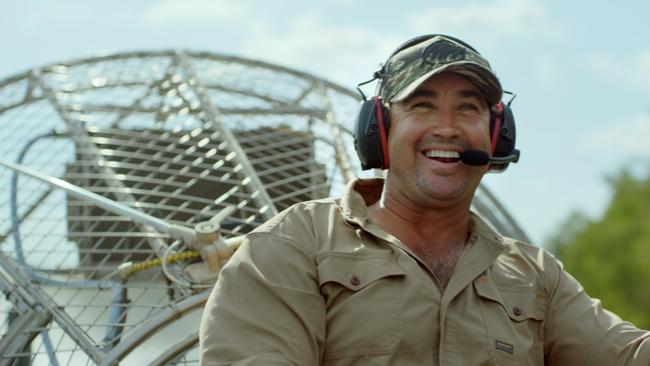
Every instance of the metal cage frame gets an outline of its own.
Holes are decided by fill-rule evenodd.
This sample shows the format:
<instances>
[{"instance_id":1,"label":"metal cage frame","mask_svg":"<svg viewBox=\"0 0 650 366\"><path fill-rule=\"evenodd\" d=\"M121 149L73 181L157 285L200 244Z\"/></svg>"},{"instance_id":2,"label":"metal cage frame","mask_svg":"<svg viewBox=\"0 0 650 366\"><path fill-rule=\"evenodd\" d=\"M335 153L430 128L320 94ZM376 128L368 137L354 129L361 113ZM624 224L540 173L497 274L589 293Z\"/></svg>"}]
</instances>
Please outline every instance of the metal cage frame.
<instances>
[{"instance_id":1,"label":"metal cage frame","mask_svg":"<svg viewBox=\"0 0 650 366\"><path fill-rule=\"evenodd\" d=\"M0 123L5 127L0 157L64 181L119 205L179 226L191 227L209 219L231 205L235 212L220 224L223 238L236 238L295 202L341 193L346 182L362 174L354 158L351 128L360 99L356 92L304 72L246 58L180 50L133 52L68 61L37 68L0 81ZM1 169L0 197L8 199L0 213L0 288L6 297L0 300L0 365L59 364L113 365L118 364L197 364L198 318L211 285L192 280L192 269L201 264L187 243L157 229L155 225L142 223L9 169ZM505 235L527 240L525 233L488 189L481 184L473 202L474 209ZM159 335L167 332L177 335L154 354L147 342L161 342Z\"/></svg>"}]
</instances>

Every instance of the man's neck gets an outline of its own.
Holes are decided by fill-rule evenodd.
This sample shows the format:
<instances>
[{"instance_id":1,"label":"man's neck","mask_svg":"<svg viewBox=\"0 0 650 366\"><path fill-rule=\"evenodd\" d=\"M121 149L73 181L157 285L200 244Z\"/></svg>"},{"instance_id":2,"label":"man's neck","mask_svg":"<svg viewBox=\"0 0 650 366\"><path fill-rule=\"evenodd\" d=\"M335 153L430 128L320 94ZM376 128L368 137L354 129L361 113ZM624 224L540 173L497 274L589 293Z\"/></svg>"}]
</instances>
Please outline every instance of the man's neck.
<instances>
[{"instance_id":1,"label":"man's neck","mask_svg":"<svg viewBox=\"0 0 650 366\"><path fill-rule=\"evenodd\" d=\"M450 278L455 264L466 245L469 237L469 230L470 214L469 207L471 203L465 204L446 205L442 204L425 206L404 200L396 199L389 195L384 194L380 199L368 207L368 218L385 231L398 239L407 247L433 272L443 288L445 287Z\"/></svg>"},{"instance_id":2,"label":"man's neck","mask_svg":"<svg viewBox=\"0 0 650 366\"><path fill-rule=\"evenodd\" d=\"M467 202L458 201L453 203L443 202L415 202L404 197L388 193L384 191L379 199L368 206L368 216L382 227L395 228L413 233L419 236L433 240L440 239L449 239L467 236L470 213L471 201Z\"/></svg>"}]
</instances>

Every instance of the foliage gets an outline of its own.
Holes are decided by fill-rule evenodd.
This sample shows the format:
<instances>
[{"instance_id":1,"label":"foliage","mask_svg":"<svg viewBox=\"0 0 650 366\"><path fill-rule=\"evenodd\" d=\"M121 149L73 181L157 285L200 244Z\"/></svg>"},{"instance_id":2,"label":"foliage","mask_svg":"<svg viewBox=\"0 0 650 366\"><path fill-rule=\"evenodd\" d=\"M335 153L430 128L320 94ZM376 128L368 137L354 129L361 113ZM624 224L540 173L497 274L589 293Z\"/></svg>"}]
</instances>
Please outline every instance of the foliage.
<instances>
[{"instance_id":1,"label":"foliage","mask_svg":"<svg viewBox=\"0 0 650 366\"><path fill-rule=\"evenodd\" d=\"M575 213L566 220L550 243L550 247L564 264L567 271L577 278L590 296L601 299L605 308L610 310L641 328L650 329L650 251L650 175L644 178L635 177L625 170L617 176L609 179L614 193L608 208L600 220L589 220L583 214Z\"/></svg>"}]
</instances>

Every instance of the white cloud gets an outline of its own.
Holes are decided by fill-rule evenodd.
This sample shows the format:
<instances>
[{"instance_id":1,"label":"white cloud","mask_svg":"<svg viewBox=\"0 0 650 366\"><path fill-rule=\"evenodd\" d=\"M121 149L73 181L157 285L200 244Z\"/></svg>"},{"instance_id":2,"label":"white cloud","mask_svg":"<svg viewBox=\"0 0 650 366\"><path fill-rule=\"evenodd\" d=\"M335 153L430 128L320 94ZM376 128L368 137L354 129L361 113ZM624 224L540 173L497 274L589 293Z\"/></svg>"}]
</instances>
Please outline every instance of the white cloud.
<instances>
[{"instance_id":1,"label":"white cloud","mask_svg":"<svg viewBox=\"0 0 650 366\"><path fill-rule=\"evenodd\" d=\"M650 75L650 50L644 50L637 55L635 62L639 72L644 72L646 76Z\"/></svg>"},{"instance_id":2,"label":"white cloud","mask_svg":"<svg viewBox=\"0 0 650 366\"><path fill-rule=\"evenodd\" d=\"M613 124L601 130L591 132L587 134L580 144L581 148L613 151L619 154L628 154L646 156L650 156L650 145L647 140L650 135L650 114L640 114L629 119L623 120L619 120Z\"/></svg>"},{"instance_id":3,"label":"white cloud","mask_svg":"<svg viewBox=\"0 0 650 366\"><path fill-rule=\"evenodd\" d=\"M247 1L211 0L162 0L145 9L144 18L146 22L153 23L167 23L171 22L184 23L204 21L235 21L242 18L250 10Z\"/></svg>"},{"instance_id":4,"label":"white cloud","mask_svg":"<svg viewBox=\"0 0 650 366\"><path fill-rule=\"evenodd\" d=\"M395 45L401 42L401 38L382 37L366 28L353 26L332 26L324 24L320 16L315 14L303 14L292 19L284 29L272 28L263 23L258 23L247 43L243 44L242 51L246 54L258 58L262 55L267 60L306 71L315 73L320 76L345 85L349 87L365 78L370 78L373 71L387 56Z\"/></svg>"},{"instance_id":5,"label":"white cloud","mask_svg":"<svg viewBox=\"0 0 650 366\"><path fill-rule=\"evenodd\" d=\"M622 82L626 84L634 86L645 91L650 91L650 50L642 50L630 59L619 59L615 60L611 58L601 57L597 57L592 60L591 65L592 69L598 74L608 79Z\"/></svg>"},{"instance_id":6,"label":"white cloud","mask_svg":"<svg viewBox=\"0 0 650 366\"><path fill-rule=\"evenodd\" d=\"M552 61L548 60L540 60L535 63L534 68L535 73L538 79L542 82L546 84L551 84L557 80L557 74L556 65Z\"/></svg>"},{"instance_id":7,"label":"white cloud","mask_svg":"<svg viewBox=\"0 0 650 366\"><path fill-rule=\"evenodd\" d=\"M559 32L549 23L549 16L541 1L537 0L494 0L487 2L478 2L455 5L438 6L434 5L414 12L407 16L407 24L415 33L434 33L439 32L453 35L472 36L471 38L480 40L484 44L491 44L500 40L505 36L518 37L534 35L555 35Z\"/></svg>"},{"instance_id":8,"label":"white cloud","mask_svg":"<svg viewBox=\"0 0 650 366\"><path fill-rule=\"evenodd\" d=\"M605 76L610 77L616 77L617 71L617 67L616 69L614 62L604 57L598 56L591 59L591 68L598 73Z\"/></svg>"}]
</instances>

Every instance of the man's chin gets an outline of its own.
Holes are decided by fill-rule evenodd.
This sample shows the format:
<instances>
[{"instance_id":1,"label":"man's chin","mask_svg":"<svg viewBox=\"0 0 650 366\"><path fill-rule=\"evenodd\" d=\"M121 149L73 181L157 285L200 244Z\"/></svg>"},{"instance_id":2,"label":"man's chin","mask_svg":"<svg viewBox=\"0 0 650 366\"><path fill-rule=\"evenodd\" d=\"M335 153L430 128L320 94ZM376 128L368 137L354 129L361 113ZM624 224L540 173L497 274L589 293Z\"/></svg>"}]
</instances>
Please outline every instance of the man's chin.
<instances>
[{"instance_id":1,"label":"man's chin","mask_svg":"<svg viewBox=\"0 0 650 366\"><path fill-rule=\"evenodd\" d=\"M431 180L421 181L416 183L420 192L421 192L427 197L436 201L445 202L455 202L465 197L467 185L465 181L460 181L453 179L433 179Z\"/></svg>"}]
</instances>

